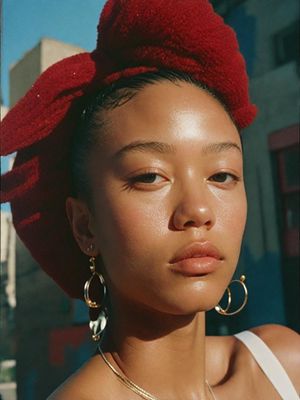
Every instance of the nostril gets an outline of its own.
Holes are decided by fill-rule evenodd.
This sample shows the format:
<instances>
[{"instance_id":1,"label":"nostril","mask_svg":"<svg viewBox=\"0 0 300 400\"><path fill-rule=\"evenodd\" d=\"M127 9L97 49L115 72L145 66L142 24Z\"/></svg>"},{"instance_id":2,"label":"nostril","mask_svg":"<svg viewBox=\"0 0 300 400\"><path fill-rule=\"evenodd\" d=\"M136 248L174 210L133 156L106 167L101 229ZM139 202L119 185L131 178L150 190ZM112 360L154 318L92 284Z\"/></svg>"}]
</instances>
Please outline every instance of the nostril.
<instances>
[{"instance_id":1,"label":"nostril","mask_svg":"<svg viewBox=\"0 0 300 400\"><path fill-rule=\"evenodd\" d=\"M185 222L184 227L190 227L197 226L196 222L192 220L188 220L190 221Z\"/></svg>"},{"instance_id":2,"label":"nostril","mask_svg":"<svg viewBox=\"0 0 300 400\"><path fill-rule=\"evenodd\" d=\"M207 221L203 223L192 220L188 220L190 221L186 221L183 226L185 228L192 227L194 227L207 226L205 227L210 228L212 226L212 222L211 220L207 220Z\"/></svg>"},{"instance_id":3,"label":"nostril","mask_svg":"<svg viewBox=\"0 0 300 400\"><path fill-rule=\"evenodd\" d=\"M205 222L205 225L209 227L212 225L212 220L209 220Z\"/></svg>"}]
</instances>

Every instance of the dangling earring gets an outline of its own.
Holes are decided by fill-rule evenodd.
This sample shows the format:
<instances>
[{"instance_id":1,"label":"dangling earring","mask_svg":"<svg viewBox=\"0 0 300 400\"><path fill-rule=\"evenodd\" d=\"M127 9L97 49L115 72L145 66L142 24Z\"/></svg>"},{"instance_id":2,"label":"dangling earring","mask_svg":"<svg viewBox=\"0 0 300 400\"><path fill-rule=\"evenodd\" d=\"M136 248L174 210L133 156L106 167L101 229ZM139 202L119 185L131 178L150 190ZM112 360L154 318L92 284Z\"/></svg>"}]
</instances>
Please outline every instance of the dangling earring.
<instances>
[{"instance_id":1,"label":"dangling earring","mask_svg":"<svg viewBox=\"0 0 300 400\"><path fill-rule=\"evenodd\" d=\"M230 289L227 286L228 299L228 303L226 307L227 308L223 308L219 305L216 306L215 309L218 313L222 315L229 316L234 315L240 312L245 306L247 302L248 298L248 291L246 286L244 282L246 278L245 275L241 275L240 279L236 280L232 280L229 285L230 285L235 282L239 283L242 285L245 295L244 300L242 304L237 310L232 312L228 312L228 311L230 307L232 298Z\"/></svg>"},{"instance_id":2,"label":"dangling earring","mask_svg":"<svg viewBox=\"0 0 300 400\"><path fill-rule=\"evenodd\" d=\"M89 327L92 333L92 338L95 342L99 340L106 326L107 320L107 310L105 306L105 300L107 291L104 279L102 275L96 271L95 258L94 256L89 259L90 263L89 269L90 268L92 275L85 283L84 288L84 297L85 301L89 308L103 308L99 313L97 320L90 320ZM95 301L91 300L89 292L91 283L94 278L98 278L101 285L103 289L103 295L102 300L100 305Z\"/></svg>"}]
</instances>

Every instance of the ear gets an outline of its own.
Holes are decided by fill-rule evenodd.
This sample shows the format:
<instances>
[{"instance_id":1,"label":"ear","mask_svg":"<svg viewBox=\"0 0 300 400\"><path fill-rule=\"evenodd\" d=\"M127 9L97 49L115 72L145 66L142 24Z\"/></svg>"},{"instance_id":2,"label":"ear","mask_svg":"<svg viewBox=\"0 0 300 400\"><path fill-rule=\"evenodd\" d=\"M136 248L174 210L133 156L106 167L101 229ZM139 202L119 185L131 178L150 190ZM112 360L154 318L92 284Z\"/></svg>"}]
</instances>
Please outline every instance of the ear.
<instances>
[{"instance_id":1,"label":"ear","mask_svg":"<svg viewBox=\"0 0 300 400\"><path fill-rule=\"evenodd\" d=\"M66 198L66 212L73 234L73 235L81 250L81 251L89 256L92 256L91 251L87 250L89 249L92 243L93 247L92 249L95 256L99 254L95 246L96 241L94 228L93 227L93 217L91 212L85 202L79 199L71 197Z\"/></svg>"}]
</instances>

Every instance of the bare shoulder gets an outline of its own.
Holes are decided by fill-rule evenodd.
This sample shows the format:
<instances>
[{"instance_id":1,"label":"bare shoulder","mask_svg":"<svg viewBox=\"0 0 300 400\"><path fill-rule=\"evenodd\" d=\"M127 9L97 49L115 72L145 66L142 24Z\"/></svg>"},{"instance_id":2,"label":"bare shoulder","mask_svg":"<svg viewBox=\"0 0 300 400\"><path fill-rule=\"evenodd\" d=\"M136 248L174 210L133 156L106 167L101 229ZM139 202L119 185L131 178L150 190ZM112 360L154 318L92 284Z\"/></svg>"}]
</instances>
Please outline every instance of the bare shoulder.
<instances>
[{"instance_id":1,"label":"bare shoulder","mask_svg":"<svg viewBox=\"0 0 300 400\"><path fill-rule=\"evenodd\" d=\"M106 370L96 356L94 356L72 375L47 398L47 400L71 400L69 399L78 400L111 400L111 389L109 394L108 388L110 387L110 376L108 375Z\"/></svg>"},{"instance_id":2,"label":"bare shoulder","mask_svg":"<svg viewBox=\"0 0 300 400\"><path fill-rule=\"evenodd\" d=\"M297 391L300 392L300 378L299 374L300 366L300 335L290 328L276 324L267 324L250 329L248 329L261 338L271 350L278 359L286 371L293 383Z\"/></svg>"}]
</instances>

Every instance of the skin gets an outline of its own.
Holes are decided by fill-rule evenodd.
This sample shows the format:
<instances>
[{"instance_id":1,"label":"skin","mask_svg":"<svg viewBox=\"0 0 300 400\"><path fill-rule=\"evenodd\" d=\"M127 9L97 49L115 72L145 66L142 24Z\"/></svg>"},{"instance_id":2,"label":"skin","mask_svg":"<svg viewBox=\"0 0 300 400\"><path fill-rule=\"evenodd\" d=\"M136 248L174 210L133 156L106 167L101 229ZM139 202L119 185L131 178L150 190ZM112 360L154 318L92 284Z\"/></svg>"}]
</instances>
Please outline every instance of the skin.
<instances>
[{"instance_id":1,"label":"skin","mask_svg":"<svg viewBox=\"0 0 300 400\"><path fill-rule=\"evenodd\" d=\"M237 264L245 225L247 208L243 176L243 160L239 135L235 125L220 103L205 91L187 83L159 82L144 88L132 99L116 109L106 112L107 130L105 137L91 153L88 169L93 191L92 208L81 199L67 198L66 209L75 238L83 252L89 256L101 256L102 261L97 264L104 276L112 303L112 309L102 348L110 362L136 383L160 399L212 399L205 384L206 378L213 387L216 399L279 399L278 395L243 344L233 337L206 337L205 332L205 312L217 305L231 280ZM99 356L95 355L74 375L48 399L137 399L141 398L121 385ZM203 277L188 277L173 272L170 261L180 249L195 241L212 243L223 256L215 271ZM295 371L300 369L299 336L288 328L268 325L253 329L271 348L285 367L296 387L300 392L300 381ZM86 251L92 242L94 246L93 251Z\"/></svg>"}]
</instances>

